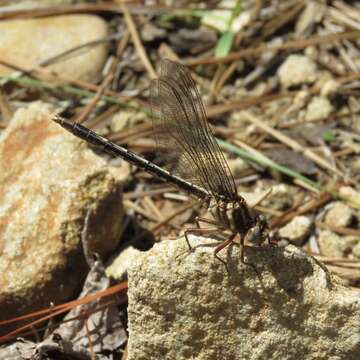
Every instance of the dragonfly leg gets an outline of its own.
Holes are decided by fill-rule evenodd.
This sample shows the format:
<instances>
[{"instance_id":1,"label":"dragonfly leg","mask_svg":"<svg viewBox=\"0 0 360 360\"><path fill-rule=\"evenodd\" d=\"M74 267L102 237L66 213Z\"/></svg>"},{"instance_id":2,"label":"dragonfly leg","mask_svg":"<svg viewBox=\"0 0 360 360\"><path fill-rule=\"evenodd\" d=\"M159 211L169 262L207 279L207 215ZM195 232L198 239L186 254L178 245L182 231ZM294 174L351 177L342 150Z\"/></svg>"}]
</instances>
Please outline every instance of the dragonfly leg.
<instances>
[{"instance_id":1,"label":"dragonfly leg","mask_svg":"<svg viewBox=\"0 0 360 360\"><path fill-rule=\"evenodd\" d=\"M218 253L233 242L233 240L237 234L235 233L231 235L231 237L226 240L218 246L216 248L214 251L214 255L216 259L223 263L229 275L230 273L226 262L218 256Z\"/></svg>"},{"instance_id":2,"label":"dragonfly leg","mask_svg":"<svg viewBox=\"0 0 360 360\"><path fill-rule=\"evenodd\" d=\"M208 235L213 234L219 232L219 227L213 228L203 228L197 227L195 228L190 228L186 230L185 230L184 234L185 238L186 241L190 251L194 250L193 249L189 241L188 236L190 234Z\"/></svg>"},{"instance_id":3,"label":"dragonfly leg","mask_svg":"<svg viewBox=\"0 0 360 360\"><path fill-rule=\"evenodd\" d=\"M274 240L273 236L272 236L269 234L267 234L267 238L269 246L270 245L277 246L278 244L276 240Z\"/></svg>"},{"instance_id":4,"label":"dragonfly leg","mask_svg":"<svg viewBox=\"0 0 360 360\"><path fill-rule=\"evenodd\" d=\"M254 264L247 261L245 261L245 256L244 258L245 251L245 247L244 243L245 237L242 237L241 235L240 244L240 258L242 263L246 265L251 266L259 278L260 276L260 275Z\"/></svg>"},{"instance_id":5,"label":"dragonfly leg","mask_svg":"<svg viewBox=\"0 0 360 360\"><path fill-rule=\"evenodd\" d=\"M214 220L209 219L197 216L195 219L196 226L199 228L200 228L200 223L204 223L218 226L219 230L220 229L223 227L219 227L217 222Z\"/></svg>"}]
</instances>

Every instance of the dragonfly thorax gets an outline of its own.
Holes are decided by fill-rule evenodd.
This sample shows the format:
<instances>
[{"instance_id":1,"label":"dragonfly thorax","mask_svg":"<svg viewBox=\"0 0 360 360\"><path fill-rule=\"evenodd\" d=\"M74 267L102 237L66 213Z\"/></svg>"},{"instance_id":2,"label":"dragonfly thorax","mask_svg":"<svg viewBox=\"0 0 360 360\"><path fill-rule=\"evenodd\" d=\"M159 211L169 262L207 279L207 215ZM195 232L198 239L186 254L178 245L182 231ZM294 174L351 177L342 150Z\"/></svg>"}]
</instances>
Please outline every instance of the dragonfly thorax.
<instances>
[{"instance_id":1,"label":"dragonfly thorax","mask_svg":"<svg viewBox=\"0 0 360 360\"><path fill-rule=\"evenodd\" d=\"M241 237L245 237L250 242L259 245L264 241L264 231L266 227L266 220L263 215L259 215L251 208L249 208L244 200L240 199L239 201L231 202L219 202L210 206L211 212L214 218L218 223L221 226L235 233L239 233Z\"/></svg>"}]
</instances>

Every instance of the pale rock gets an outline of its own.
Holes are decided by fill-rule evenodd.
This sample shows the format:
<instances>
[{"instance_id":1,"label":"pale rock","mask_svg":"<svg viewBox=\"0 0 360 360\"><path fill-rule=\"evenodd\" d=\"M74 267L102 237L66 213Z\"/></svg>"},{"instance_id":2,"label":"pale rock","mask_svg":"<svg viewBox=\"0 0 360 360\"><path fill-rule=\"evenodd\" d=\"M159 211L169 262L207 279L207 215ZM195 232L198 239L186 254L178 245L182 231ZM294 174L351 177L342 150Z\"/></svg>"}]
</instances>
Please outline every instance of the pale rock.
<instances>
[{"instance_id":1,"label":"pale rock","mask_svg":"<svg viewBox=\"0 0 360 360\"><path fill-rule=\"evenodd\" d=\"M294 244L298 245L302 245L305 239L309 236L312 226L312 222L309 217L300 215L293 218L290 222L280 229L279 228L279 233L280 237L287 239Z\"/></svg>"},{"instance_id":2,"label":"pale rock","mask_svg":"<svg viewBox=\"0 0 360 360\"><path fill-rule=\"evenodd\" d=\"M106 274L107 276L119 281L125 280L127 276L127 272L129 267L136 259L142 252L132 246L129 246L124 249L116 256L111 259L107 265L106 270Z\"/></svg>"},{"instance_id":3,"label":"pale rock","mask_svg":"<svg viewBox=\"0 0 360 360\"><path fill-rule=\"evenodd\" d=\"M144 120L146 116L144 112L135 112L122 110L112 116L111 123L111 130L114 132L118 132L123 130L128 127L129 128Z\"/></svg>"},{"instance_id":4,"label":"pale rock","mask_svg":"<svg viewBox=\"0 0 360 360\"><path fill-rule=\"evenodd\" d=\"M280 79L281 84L286 88L303 84L307 84L312 83L316 80L317 72L317 68L315 63L307 57L303 55L291 54L287 58L278 70L278 75Z\"/></svg>"},{"instance_id":5,"label":"pale rock","mask_svg":"<svg viewBox=\"0 0 360 360\"><path fill-rule=\"evenodd\" d=\"M338 202L333 203L331 207L328 211L325 216L325 223L332 226L341 227L345 227L349 226L352 220L354 213L353 215L353 210L347 205L342 202L338 201Z\"/></svg>"},{"instance_id":6,"label":"pale rock","mask_svg":"<svg viewBox=\"0 0 360 360\"><path fill-rule=\"evenodd\" d=\"M296 189L288 185L282 184L277 184L273 186L272 185L271 190L272 190L268 197L265 198L262 203L262 206L273 208L271 209L282 211L287 209L292 206L294 200L294 196L296 193Z\"/></svg>"},{"instance_id":7,"label":"pale rock","mask_svg":"<svg viewBox=\"0 0 360 360\"><path fill-rule=\"evenodd\" d=\"M15 65L18 65L26 69L30 69L34 66L38 65L43 61L50 59L66 51L92 41L102 39L106 37L108 33L107 23L99 17L91 15L66 15L57 17L10 20L0 22L0 52L3 59ZM107 52L108 44L105 42L90 47L79 50L71 54L66 56L54 64L47 66L48 69L61 75L73 79L89 80L94 81L98 78L107 58ZM1 65L0 66L0 75L9 75L13 70Z\"/></svg>"},{"instance_id":8,"label":"pale rock","mask_svg":"<svg viewBox=\"0 0 360 360\"><path fill-rule=\"evenodd\" d=\"M351 167L352 171L357 172L355 173L360 173L360 157L356 157L352 162L351 160Z\"/></svg>"},{"instance_id":9,"label":"pale rock","mask_svg":"<svg viewBox=\"0 0 360 360\"><path fill-rule=\"evenodd\" d=\"M215 29L221 32L229 31L229 24L231 24L231 31L238 32L245 27L251 22L252 15L252 11L245 9L243 9L237 17L233 19L233 11L231 10L236 4L236 0L222 0L218 6L224 9L218 10L206 11L201 18L201 24L208 27Z\"/></svg>"},{"instance_id":10,"label":"pale rock","mask_svg":"<svg viewBox=\"0 0 360 360\"><path fill-rule=\"evenodd\" d=\"M39 9L54 7L69 5L74 3L74 0L21 0L19 1L12 1L6 2L9 4L2 6L0 6L0 11L4 12L7 11L32 10Z\"/></svg>"},{"instance_id":11,"label":"pale rock","mask_svg":"<svg viewBox=\"0 0 360 360\"><path fill-rule=\"evenodd\" d=\"M91 209L86 240L87 250L104 255L109 254L116 248L121 231L123 214L122 199L122 182L113 176L104 160L89 150L86 144L64 130L52 121L48 106L41 103L34 103L28 108L18 110L0 138L0 284L0 320L20 315L49 306L51 302L56 304L69 300L82 282L87 270L82 250L81 237L87 209Z\"/></svg>"},{"instance_id":12,"label":"pale rock","mask_svg":"<svg viewBox=\"0 0 360 360\"><path fill-rule=\"evenodd\" d=\"M189 254L184 239L158 243L149 251L141 255L129 270L129 304L128 308L129 326L128 360L177 359L224 359L241 360L304 359L308 360L331 359L358 359L360 355L360 299L358 293L339 284L320 263L293 246L282 248L267 246L260 248L245 248L246 260L256 266L256 272L251 266L241 263L238 246L233 246L224 250L222 256L230 270L227 274L225 266L213 257L213 240L191 237L191 243L199 245Z\"/></svg>"},{"instance_id":13,"label":"pale rock","mask_svg":"<svg viewBox=\"0 0 360 360\"><path fill-rule=\"evenodd\" d=\"M234 159L228 159L228 163L231 173L236 177L243 175L248 169L249 171L249 167L248 163L239 157L238 157Z\"/></svg>"},{"instance_id":14,"label":"pale rock","mask_svg":"<svg viewBox=\"0 0 360 360\"><path fill-rule=\"evenodd\" d=\"M339 190L339 194L346 199L349 205L352 206L357 209L360 209L360 192L349 186L342 186Z\"/></svg>"},{"instance_id":15,"label":"pale rock","mask_svg":"<svg viewBox=\"0 0 360 360\"><path fill-rule=\"evenodd\" d=\"M355 245L352 250L352 253L355 258L360 259L360 242L359 240L358 244Z\"/></svg>"},{"instance_id":16,"label":"pale rock","mask_svg":"<svg viewBox=\"0 0 360 360\"><path fill-rule=\"evenodd\" d=\"M333 110L333 107L328 99L329 98L317 96L319 97L314 97L308 105L306 110L305 119L307 121L326 120Z\"/></svg>"},{"instance_id":17,"label":"pale rock","mask_svg":"<svg viewBox=\"0 0 360 360\"><path fill-rule=\"evenodd\" d=\"M337 81L333 79L329 79L324 82L321 88L320 95L324 97L328 97L334 95L337 91L339 89L340 85Z\"/></svg>"},{"instance_id":18,"label":"pale rock","mask_svg":"<svg viewBox=\"0 0 360 360\"><path fill-rule=\"evenodd\" d=\"M353 248L357 246L360 240L357 236L340 236L333 232L329 230L321 230L317 239L321 252L321 254L325 256L332 257L344 258L353 252Z\"/></svg>"}]
</instances>

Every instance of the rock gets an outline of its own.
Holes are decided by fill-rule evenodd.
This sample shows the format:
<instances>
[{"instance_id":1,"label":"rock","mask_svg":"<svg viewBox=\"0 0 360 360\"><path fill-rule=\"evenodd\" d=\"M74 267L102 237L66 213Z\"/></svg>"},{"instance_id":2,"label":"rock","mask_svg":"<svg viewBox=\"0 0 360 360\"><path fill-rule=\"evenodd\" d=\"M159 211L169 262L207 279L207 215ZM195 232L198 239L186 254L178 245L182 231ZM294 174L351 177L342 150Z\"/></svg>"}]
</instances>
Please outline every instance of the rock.
<instances>
[{"instance_id":1,"label":"rock","mask_svg":"<svg viewBox=\"0 0 360 360\"><path fill-rule=\"evenodd\" d=\"M236 2L232 0L227 0L219 2L218 7L225 7L221 10L206 11L201 18L201 24L205 26L210 28L215 29L222 33L229 30L229 24L231 24L230 30L236 33L248 26L251 21L252 17L252 10L246 9L244 8L236 18L233 18L234 13L231 9L236 6Z\"/></svg>"},{"instance_id":2,"label":"rock","mask_svg":"<svg viewBox=\"0 0 360 360\"><path fill-rule=\"evenodd\" d=\"M314 97L307 107L305 116L305 120L308 121L326 120L332 111L333 111L333 107L327 97Z\"/></svg>"},{"instance_id":3,"label":"rock","mask_svg":"<svg viewBox=\"0 0 360 360\"><path fill-rule=\"evenodd\" d=\"M318 242L322 255L332 257L339 257L344 258L348 256L352 253L352 249L357 246L360 241L359 237L351 236L340 236L333 232L329 230L321 230L318 237Z\"/></svg>"},{"instance_id":4,"label":"rock","mask_svg":"<svg viewBox=\"0 0 360 360\"><path fill-rule=\"evenodd\" d=\"M43 61L47 60L68 50L89 42L106 37L108 32L106 22L97 16L87 15L69 15L44 18L14 20L4 21L0 22L0 51L3 59L27 69L39 64ZM78 51L61 59L54 64L46 67L61 75L77 79L95 81L104 65L107 57L107 43L102 43ZM13 72L13 70L0 65L0 75L7 75Z\"/></svg>"},{"instance_id":5,"label":"rock","mask_svg":"<svg viewBox=\"0 0 360 360\"><path fill-rule=\"evenodd\" d=\"M238 175L239 177L245 173L250 167L248 163L239 157L236 158L227 160L231 172L237 179Z\"/></svg>"},{"instance_id":6,"label":"rock","mask_svg":"<svg viewBox=\"0 0 360 360\"><path fill-rule=\"evenodd\" d=\"M352 254L353 254L355 258L360 259L360 242L359 240L358 244L355 245L352 250Z\"/></svg>"},{"instance_id":7,"label":"rock","mask_svg":"<svg viewBox=\"0 0 360 360\"><path fill-rule=\"evenodd\" d=\"M339 194L347 200L348 204L358 209L360 209L360 192L356 191L355 189L349 186L342 186L339 190Z\"/></svg>"},{"instance_id":8,"label":"rock","mask_svg":"<svg viewBox=\"0 0 360 360\"><path fill-rule=\"evenodd\" d=\"M266 198L264 200L261 205L265 207L271 208L275 210L283 211L289 208L293 205L294 197L296 194L296 189L288 185L282 184L276 184L271 187L272 191L270 195Z\"/></svg>"},{"instance_id":9,"label":"rock","mask_svg":"<svg viewBox=\"0 0 360 360\"><path fill-rule=\"evenodd\" d=\"M278 74L281 83L284 87L288 88L292 86L297 86L303 84L307 84L312 83L316 80L317 72L316 64L311 60L307 57L302 55L291 54L293 55L289 55L282 65L278 68Z\"/></svg>"},{"instance_id":10,"label":"rock","mask_svg":"<svg viewBox=\"0 0 360 360\"><path fill-rule=\"evenodd\" d=\"M159 27L153 23L147 22L142 26L141 31L141 37L144 42L150 42L156 40L161 40L165 38L166 38L167 33L165 29Z\"/></svg>"},{"instance_id":11,"label":"rock","mask_svg":"<svg viewBox=\"0 0 360 360\"><path fill-rule=\"evenodd\" d=\"M287 224L279 230L280 237L287 239L294 244L301 246L306 238L309 236L312 227L312 223L311 219L305 216L296 216Z\"/></svg>"},{"instance_id":12,"label":"rock","mask_svg":"<svg viewBox=\"0 0 360 360\"><path fill-rule=\"evenodd\" d=\"M75 1L71 0L19 0L21 1L12 2L8 2L9 4L8 5L0 6L0 10L4 12L7 11L16 11L23 10L21 11L27 10L27 11L31 10L47 8L69 5L73 3Z\"/></svg>"},{"instance_id":13,"label":"rock","mask_svg":"<svg viewBox=\"0 0 360 360\"><path fill-rule=\"evenodd\" d=\"M347 205L342 202L338 201L333 203L332 206L326 214L325 219L325 223L332 226L341 227L345 227L349 226L352 220L354 214L353 213L352 209Z\"/></svg>"},{"instance_id":14,"label":"rock","mask_svg":"<svg viewBox=\"0 0 360 360\"><path fill-rule=\"evenodd\" d=\"M122 192L121 181L115 178L104 160L92 152L83 141L79 140L52 122L48 107L40 103L34 103L29 108L18 110L0 138L0 247L1 251L0 264L0 319L9 318L48 306L52 302L56 304L66 301L73 296L86 275L87 267L82 254L81 234L87 209L92 209L86 243L89 250L103 255L111 253L117 245L121 231L123 211L121 198Z\"/></svg>"},{"instance_id":15,"label":"rock","mask_svg":"<svg viewBox=\"0 0 360 360\"><path fill-rule=\"evenodd\" d=\"M124 249L118 255L111 259L109 263L106 268L106 274L107 276L119 281L125 280L127 276L127 272L129 267L137 258L142 252L132 246L129 246Z\"/></svg>"},{"instance_id":16,"label":"rock","mask_svg":"<svg viewBox=\"0 0 360 360\"><path fill-rule=\"evenodd\" d=\"M118 132L123 130L128 127L130 128L134 126L138 123L144 120L146 117L145 113L141 112L137 112L122 110L115 114L114 115L111 120L111 130L114 132Z\"/></svg>"},{"instance_id":17,"label":"rock","mask_svg":"<svg viewBox=\"0 0 360 360\"><path fill-rule=\"evenodd\" d=\"M128 360L157 359L231 359L235 360L258 359L357 359L360 355L360 337L358 329L360 318L360 301L358 293L339 284L320 263L293 246L289 246L285 249L276 247L246 248L246 260L256 265L257 274L252 267L241 263L238 248L234 246L223 251L230 273L226 272L224 265L213 257L213 248L208 245L215 241L192 237L191 242L206 245L197 247L192 253L188 253L184 239L176 241L165 241L155 245L150 251L142 254L129 270L129 331Z\"/></svg>"},{"instance_id":18,"label":"rock","mask_svg":"<svg viewBox=\"0 0 360 360\"><path fill-rule=\"evenodd\" d=\"M207 49L213 47L217 40L216 34L213 30L209 28L189 29L184 28L180 28L170 34L168 38L171 44L172 48L175 52L182 51L196 51L196 49Z\"/></svg>"},{"instance_id":19,"label":"rock","mask_svg":"<svg viewBox=\"0 0 360 360\"><path fill-rule=\"evenodd\" d=\"M325 80L322 86L320 92L321 96L326 97L333 96L338 90L340 86L340 83L333 79Z\"/></svg>"}]
</instances>

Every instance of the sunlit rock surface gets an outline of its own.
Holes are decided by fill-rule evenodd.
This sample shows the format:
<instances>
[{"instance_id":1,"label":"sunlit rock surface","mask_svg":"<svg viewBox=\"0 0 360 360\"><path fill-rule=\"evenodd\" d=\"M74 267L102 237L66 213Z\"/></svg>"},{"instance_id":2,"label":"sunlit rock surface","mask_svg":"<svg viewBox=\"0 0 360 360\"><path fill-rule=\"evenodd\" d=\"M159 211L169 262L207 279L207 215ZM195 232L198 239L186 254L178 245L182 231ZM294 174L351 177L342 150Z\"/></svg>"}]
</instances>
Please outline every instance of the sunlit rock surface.
<instances>
[{"instance_id":1,"label":"sunlit rock surface","mask_svg":"<svg viewBox=\"0 0 360 360\"><path fill-rule=\"evenodd\" d=\"M66 15L45 18L23 19L4 21L0 22L0 53L3 60L25 69L30 69L56 57L58 59L47 64L47 68L58 74L73 79L96 81L107 59L108 46L106 42L102 42L93 46L84 47L62 57L57 57L65 52L90 42L97 40L104 39L108 33L107 23L99 17L92 15ZM0 65L0 75L7 75L13 72L11 68Z\"/></svg>"},{"instance_id":2,"label":"sunlit rock surface","mask_svg":"<svg viewBox=\"0 0 360 360\"><path fill-rule=\"evenodd\" d=\"M102 255L111 253L117 245L122 224L123 211L121 198L122 192L121 180L114 176L106 162L87 148L86 144L73 136L51 121L50 113L44 104L36 103L27 108L18 110L7 128L0 136L0 319L5 319L31 311L67 300L81 284L87 270L83 256L81 240L81 234L87 209L92 209L86 243L90 252L96 252Z\"/></svg>"},{"instance_id":3,"label":"sunlit rock surface","mask_svg":"<svg viewBox=\"0 0 360 360\"><path fill-rule=\"evenodd\" d=\"M293 246L282 248L266 246L259 248L246 248L246 260L254 264L256 271L250 266L241 263L238 248L234 246L221 254L228 265L230 275L226 271L224 265L213 257L213 247L201 246L191 253L187 253L186 242L182 239L175 241L165 241L155 245L153 249L139 257L129 272L129 360L156 359L313 359L360 359L360 299L359 294L339 284L321 264ZM215 241L191 237L193 244L213 243Z\"/></svg>"}]
</instances>

